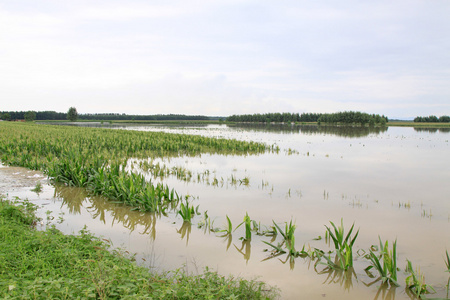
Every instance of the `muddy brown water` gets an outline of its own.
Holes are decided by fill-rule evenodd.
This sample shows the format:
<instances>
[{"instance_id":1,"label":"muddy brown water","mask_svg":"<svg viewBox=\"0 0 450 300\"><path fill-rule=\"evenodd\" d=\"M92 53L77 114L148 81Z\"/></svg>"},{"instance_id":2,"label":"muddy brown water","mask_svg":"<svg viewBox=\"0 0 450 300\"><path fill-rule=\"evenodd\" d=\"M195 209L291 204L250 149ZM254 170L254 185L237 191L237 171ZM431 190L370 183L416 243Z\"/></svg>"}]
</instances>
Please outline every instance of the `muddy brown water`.
<instances>
[{"instance_id":1,"label":"muddy brown water","mask_svg":"<svg viewBox=\"0 0 450 300\"><path fill-rule=\"evenodd\" d=\"M263 226L271 225L273 219L282 226L292 219L296 226L296 247L299 251L302 246L330 250L329 245L323 240L314 240L319 236L324 237L325 227L331 221L339 223L342 217L346 230L354 223L360 231L354 250L362 255L380 239L397 242L400 287L388 290L380 289L380 283L369 277L364 270L369 264L367 260L355 253L354 273L322 272L325 266L319 265L316 269L309 259L297 258L292 265L284 255L268 260L268 246L262 242L271 238L253 235L250 243L242 242L243 228L236 230L229 239L199 227L203 216L195 216L192 226L186 226L174 211L166 217L132 211L126 206L114 204L100 197L89 197L83 189L48 185L45 177L41 173L19 168L0 166L0 193L27 198L39 205L43 224L52 223L65 233L76 233L85 226L92 232L110 240L115 245L136 254L137 262L160 271L184 267L188 272L197 273L207 266L224 274L260 279L281 289L283 299L391 299L412 299L404 287L406 258L425 275L426 283L431 284L438 292L432 297L446 297L449 274L445 272L444 256L446 249L450 249L450 185L449 132L419 130L411 128L389 128L385 130L330 129L326 130L282 127L277 130L257 127L236 128L224 126L180 127L126 127L125 129L139 130L153 130L251 140L280 145L280 152L252 156L210 155L153 160L170 168L175 167L191 171L191 180L179 180L174 176L151 179L166 183L182 195L191 195L192 204L199 205L200 212L207 211L215 228L225 229L227 214L236 228L246 214ZM38 180L44 183L44 190L39 194L31 191ZM139 169L139 161L133 161L134 171L146 172ZM239 184L239 179L249 178L248 184Z\"/></svg>"}]
</instances>

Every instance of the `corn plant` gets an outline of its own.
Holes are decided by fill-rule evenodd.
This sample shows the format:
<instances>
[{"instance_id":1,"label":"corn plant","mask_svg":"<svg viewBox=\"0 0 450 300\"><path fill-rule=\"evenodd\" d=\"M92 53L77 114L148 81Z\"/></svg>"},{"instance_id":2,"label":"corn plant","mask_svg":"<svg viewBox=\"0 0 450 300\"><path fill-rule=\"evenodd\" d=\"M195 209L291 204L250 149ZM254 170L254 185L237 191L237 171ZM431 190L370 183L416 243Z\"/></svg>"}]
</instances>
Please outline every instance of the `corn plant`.
<instances>
[{"instance_id":1,"label":"corn plant","mask_svg":"<svg viewBox=\"0 0 450 300\"><path fill-rule=\"evenodd\" d=\"M233 230L232 230L233 228L232 223L229 217L227 216L229 215L226 215L227 223L227 228L226 228L222 230L217 231L219 232L223 232L224 234L223 236L231 235L231 234Z\"/></svg>"},{"instance_id":2,"label":"corn plant","mask_svg":"<svg viewBox=\"0 0 450 300\"><path fill-rule=\"evenodd\" d=\"M182 217L184 222L188 222L191 223L191 219L195 216L195 211L194 206L189 204L187 198L185 203L180 203L180 209L178 210L178 214Z\"/></svg>"},{"instance_id":3,"label":"corn plant","mask_svg":"<svg viewBox=\"0 0 450 300\"><path fill-rule=\"evenodd\" d=\"M233 153L237 155L245 155L253 153L262 153L271 149L265 145L260 143L224 139L210 138L200 136L162 133L158 132L145 132L91 128L70 127L0 122L0 158L4 164L20 166L43 171L54 181L67 185L87 188L92 194L102 195L115 201L129 205L143 211L165 212L168 208L176 209L179 199L175 192L167 187L160 184L154 185L143 177L126 171L129 160L133 165L132 160L154 158L165 156L194 155L202 153ZM153 176L167 176L170 170L158 168L150 168L147 163L146 169L153 172ZM192 175L188 170L180 169L173 172L181 179L188 180Z\"/></svg>"},{"instance_id":4,"label":"corn plant","mask_svg":"<svg viewBox=\"0 0 450 300\"><path fill-rule=\"evenodd\" d=\"M241 238L246 241L250 241L251 239L252 234L251 233L252 227L251 229L252 221L248 215L248 213L246 213L246 214L242 223L241 223L236 227L234 231L238 229L240 226L244 224L245 226L245 237Z\"/></svg>"},{"instance_id":5,"label":"corn plant","mask_svg":"<svg viewBox=\"0 0 450 300\"><path fill-rule=\"evenodd\" d=\"M273 253L276 255L286 253L293 258L298 257L306 257L307 255L306 250L305 252L304 245L301 251L297 251L295 248L295 232L296 226L291 220L288 224L286 221L284 230L273 220L275 235L278 231L282 235L283 241L277 245L264 241L263 242L273 248L275 252ZM283 245L287 249L285 250L283 249Z\"/></svg>"},{"instance_id":6,"label":"corn plant","mask_svg":"<svg viewBox=\"0 0 450 300\"><path fill-rule=\"evenodd\" d=\"M410 273L410 275L405 279L407 287L410 290L419 298L421 298L421 295L433 292L435 292L434 288L432 286L425 284L425 278L423 274L421 274L420 269L414 271L412 265L411 261L407 260L407 264L406 271Z\"/></svg>"},{"instance_id":7,"label":"corn plant","mask_svg":"<svg viewBox=\"0 0 450 300\"><path fill-rule=\"evenodd\" d=\"M354 223L351 227L346 236L343 224L343 220L341 218L341 224L338 228L333 222L330 222L333 228L333 230L329 227L325 225L328 233L334 244L336 253L336 263L330 265L330 267L336 268L337 267L344 270L353 267L353 246L356 239L359 233L359 229L353 237L351 235L354 228Z\"/></svg>"},{"instance_id":8,"label":"corn plant","mask_svg":"<svg viewBox=\"0 0 450 300\"><path fill-rule=\"evenodd\" d=\"M371 248L368 256L367 257L371 262L373 264L364 270L368 271L374 267L379 273L383 284L387 282L396 286L400 286L397 282L397 260L396 245L396 241L393 243L392 250L389 250L388 240L383 244L380 238L378 239L380 244L379 248L380 254L377 256ZM372 248L375 249L374 245Z\"/></svg>"}]
</instances>

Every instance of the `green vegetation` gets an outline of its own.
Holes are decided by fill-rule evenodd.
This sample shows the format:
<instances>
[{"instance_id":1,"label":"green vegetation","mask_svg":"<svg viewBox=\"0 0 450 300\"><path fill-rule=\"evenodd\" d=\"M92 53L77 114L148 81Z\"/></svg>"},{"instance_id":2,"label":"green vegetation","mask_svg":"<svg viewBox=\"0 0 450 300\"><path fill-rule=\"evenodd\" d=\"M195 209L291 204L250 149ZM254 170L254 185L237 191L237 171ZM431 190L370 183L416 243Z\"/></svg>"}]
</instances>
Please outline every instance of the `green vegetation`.
<instances>
[{"instance_id":1,"label":"green vegetation","mask_svg":"<svg viewBox=\"0 0 450 300\"><path fill-rule=\"evenodd\" d=\"M342 112L328 114L322 114L318 120L319 124L323 123L340 124L351 125L355 124L359 124L362 126L366 125L375 126L385 126L389 119L383 115L381 116L377 114L373 114L371 115L366 113L350 111Z\"/></svg>"},{"instance_id":2,"label":"green vegetation","mask_svg":"<svg viewBox=\"0 0 450 300\"><path fill-rule=\"evenodd\" d=\"M34 121L36 118L36 112L34 111L29 111L25 113L24 116L25 121Z\"/></svg>"},{"instance_id":3,"label":"green vegetation","mask_svg":"<svg viewBox=\"0 0 450 300\"><path fill-rule=\"evenodd\" d=\"M405 279L407 286L417 297L421 297L421 295L426 294L431 292L435 292L435 290L429 285L425 284L425 279L423 273L422 275L419 268L419 270L415 270L413 269L411 261L407 260L407 264L406 271L410 273L410 275Z\"/></svg>"},{"instance_id":4,"label":"green vegetation","mask_svg":"<svg viewBox=\"0 0 450 300\"><path fill-rule=\"evenodd\" d=\"M396 240L393 244L392 250L389 250L388 240L384 245L379 237L379 248L380 254L376 255L373 250L377 248L373 246L369 253L368 258L371 262L373 264L365 269L367 271L374 267L379 273L382 281L382 283L388 282L393 284L396 286L400 286L397 282L397 263Z\"/></svg>"},{"instance_id":5,"label":"green vegetation","mask_svg":"<svg viewBox=\"0 0 450 300\"><path fill-rule=\"evenodd\" d=\"M64 235L53 227L41 232L32 228L37 220L34 214L35 207L27 202L14 204L10 201L0 198L0 265L0 297L4 299L170 299L274 299L279 291L258 281L222 276L206 268L202 275L188 275L181 270L162 274L151 273L147 268L137 266L126 252L112 249L109 241L98 239L86 230L81 230L79 235Z\"/></svg>"},{"instance_id":6,"label":"green vegetation","mask_svg":"<svg viewBox=\"0 0 450 300\"><path fill-rule=\"evenodd\" d=\"M251 232L252 230L252 226L251 228L252 222L252 221L248 215L248 213L247 212L242 222L234 229L236 230L242 225L244 224L245 228L245 237L241 238L246 241L250 241L252 236Z\"/></svg>"},{"instance_id":7,"label":"green vegetation","mask_svg":"<svg viewBox=\"0 0 450 300\"><path fill-rule=\"evenodd\" d=\"M333 267L338 267L341 269L346 270L353 267L353 246L357 237L359 233L359 229L353 237L351 235L354 228L354 223L351 227L346 236L343 224L343 220L341 218L341 225L337 228L334 223L330 221L333 228L333 231L329 226L325 226L329 235L333 241L335 247L336 255L336 259L337 263L334 263Z\"/></svg>"},{"instance_id":8,"label":"green vegetation","mask_svg":"<svg viewBox=\"0 0 450 300\"><path fill-rule=\"evenodd\" d=\"M235 115L229 116L225 121L232 122L242 122L265 123L272 123L270 122L279 123L284 123L307 122L317 122L321 114L315 113L304 113L300 114L296 113L267 113L265 114L257 114Z\"/></svg>"},{"instance_id":9,"label":"green vegetation","mask_svg":"<svg viewBox=\"0 0 450 300\"><path fill-rule=\"evenodd\" d=\"M187 197L185 203L180 203L180 209L178 210L178 214L182 217L184 222L189 222L190 224L192 219L196 214L196 210L195 210L193 205L190 205L187 199ZM198 205L197 208L198 210Z\"/></svg>"},{"instance_id":10,"label":"green vegetation","mask_svg":"<svg viewBox=\"0 0 450 300\"><path fill-rule=\"evenodd\" d=\"M86 187L90 193L107 197L111 199L134 207L142 211L164 212L168 209L175 209L179 201L179 195L167 186L160 183L154 184L145 178L144 174L138 174L127 171L127 165L130 158L144 159L166 156L191 155L197 155L201 153L231 153L235 154L264 153L269 147L259 143L210 138L191 135L169 134L157 132L144 132L90 128L39 125L26 123L13 123L1 122L0 127L0 158L3 163L43 171L56 182L60 182L70 186Z\"/></svg>"},{"instance_id":11,"label":"green vegetation","mask_svg":"<svg viewBox=\"0 0 450 300\"><path fill-rule=\"evenodd\" d=\"M35 186L31 191L38 193L42 192L42 190L43 188L41 183L42 182L38 181Z\"/></svg>"},{"instance_id":12,"label":"green vegetation","mask_svg":"<svg viewBox=\"0 0 450 300\"><path fill-rule=\"evenodd\" d=\"M164 115L160 114L154 115L131 115L115 113L100 113L92 114L89 113L85 114L78 114L78 119L84 121L88 120L93 121L95 120L100 121L167 121L215 121L219 122L220 117L210 117L198 115L191 116L187 115L172 114ZM36 120L57 120L62 121L67 120L67 113L52 111L37 111L35 117ZM0 115L5 114L9 116L9 120L21 120L26 119L27 112L23 111L1 111Z\"/></svg>"},{"instance_id":13,"label":"green vegetation","mask_svg":"<svg viewBox=\"0 0 450 300\"><path fill-rule=\"evenodd\" d=\"M425 117L417 116L418 117L414 118L414 122L423 123L423 122L428 123L450 123L450 116L443 115L438 118L437 116L432 115L430 116Z\"/></svg>"},{"instance_id":14,"label":"green vegetation","mask_svg":"<svg viewBox=\"0 0 450 300\"><path fill-rule=\"evenodd\" d=\"M11 119L11 114L7 112L4 112L0 113L0 119L6 121L10 121Z\"/></svg>"},{"instance_id":15,"label":"green vegetation","mask_svg":"<svg viewBox=\"0 0 450 300\"><path fill-rule=\"evenodd\" d=\"M67 114L67 119L72 122L75 122L78 118L78 113L75 107L70 107Z\"/></svg>"}]
</instances>

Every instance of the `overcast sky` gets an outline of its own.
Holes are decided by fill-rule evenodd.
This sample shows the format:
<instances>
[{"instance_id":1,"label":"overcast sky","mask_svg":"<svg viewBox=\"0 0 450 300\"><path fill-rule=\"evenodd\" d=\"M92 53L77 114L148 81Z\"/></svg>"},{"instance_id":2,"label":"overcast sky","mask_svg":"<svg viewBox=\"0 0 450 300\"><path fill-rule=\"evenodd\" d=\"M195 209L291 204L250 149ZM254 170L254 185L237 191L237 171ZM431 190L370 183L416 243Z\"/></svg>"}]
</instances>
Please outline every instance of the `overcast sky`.
<instances>
[{"instance_id":1,"label":"overcast sky","mask_svg":"<svg viewBox=\"0 0 450 300\"><path fill-rule=\"evenodd\" d=\"M304 1L226 0L206 1L82 0L72 1L0 0L0 110L53 110L65 113L71 105L76 107L79 113L178 114L221 116L236 114L278 112L333 112L351 110L383 114L393 119L429 115L450 115L450 0Z\"/></svg>"}]
</instances>

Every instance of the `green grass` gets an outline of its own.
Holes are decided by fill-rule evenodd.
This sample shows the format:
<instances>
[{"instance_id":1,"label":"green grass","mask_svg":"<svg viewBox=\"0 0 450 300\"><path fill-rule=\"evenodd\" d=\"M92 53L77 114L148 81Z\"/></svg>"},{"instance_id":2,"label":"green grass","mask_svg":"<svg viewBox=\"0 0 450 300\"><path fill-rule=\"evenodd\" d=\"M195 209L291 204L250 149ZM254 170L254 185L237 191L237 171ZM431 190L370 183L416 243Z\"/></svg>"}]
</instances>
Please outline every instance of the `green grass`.
<instances>
[{"instance_id":1,"label":"green grass","mask_svg":"<svg viewBox=\"0 0 450 300\"><path fill-rule=\"evenodd\" d=\"M5 299L274 299L279 291L259 281L223 276L206 268L200 275L188 275L180 269L176 271L162 274L151 273L147 268L137 266L124 251L111 249L109 244L95 237L85 229L77 235L64 235L53 227L43 231L37 231L32 226L37 220L34 214L34 206L28 203L14 205L11 201L0 198L0 298Z\"/></svg>"}]
</instances>

